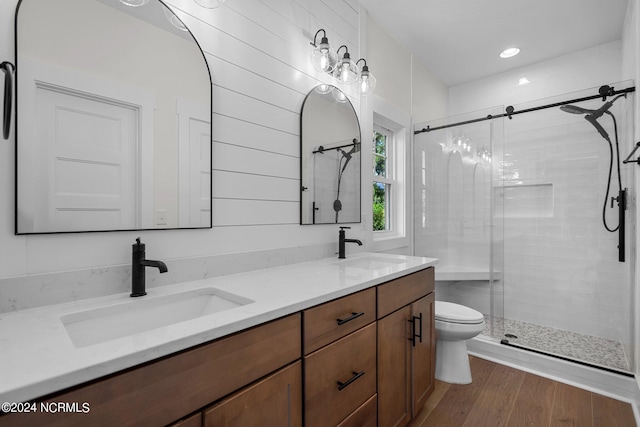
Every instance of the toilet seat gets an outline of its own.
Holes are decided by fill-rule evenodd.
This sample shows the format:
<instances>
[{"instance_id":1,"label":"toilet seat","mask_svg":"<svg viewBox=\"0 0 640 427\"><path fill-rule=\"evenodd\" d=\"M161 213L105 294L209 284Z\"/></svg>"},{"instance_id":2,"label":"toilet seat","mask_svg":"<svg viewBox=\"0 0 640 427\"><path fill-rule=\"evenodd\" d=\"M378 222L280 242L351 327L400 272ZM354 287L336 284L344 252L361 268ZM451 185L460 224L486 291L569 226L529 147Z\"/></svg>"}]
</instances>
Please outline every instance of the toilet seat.
<instances>
[{"instance_id":1,"label":"toilet seat","mask_svg":"<svg viewBox=\"0 0 640 427\"><path fill-rule=\"evenodd\" d=\"M478 311L462 305L443 301L435 301L435 319L440 321L453 323L466 324L478 324L484 322L484 315Z\"/></svg>"}]
</instances>

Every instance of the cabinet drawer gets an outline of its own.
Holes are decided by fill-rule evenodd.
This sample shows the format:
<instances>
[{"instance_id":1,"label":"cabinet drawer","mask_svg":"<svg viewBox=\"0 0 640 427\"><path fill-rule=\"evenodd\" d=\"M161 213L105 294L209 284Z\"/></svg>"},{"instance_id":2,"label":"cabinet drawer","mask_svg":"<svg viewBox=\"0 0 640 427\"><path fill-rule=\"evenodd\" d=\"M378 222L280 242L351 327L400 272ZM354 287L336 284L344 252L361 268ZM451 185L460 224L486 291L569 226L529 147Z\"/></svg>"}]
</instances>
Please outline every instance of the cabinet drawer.
<instances>
[{"instance_id":1,"label":"cabinet drawer","mask_svg":"<svg viewBox=\"0 0 640 427\"><path fill-rule=\"evenodd\" d=\"M299 314L295 314L138 367L53 396L44 400L58 402L89 402L90 413L55 413L9 414L2 417L0 424L23 426L45 425L50 426L84 425L99 426L140 426L165 425L189 414L300 358L301 326Z\"/></svg>"},{"instance_id":2,"label":"cabinet drawer","mask_svg":"<svg viewBox=\"0 0 640 427\"><path fill-rule=\"evenodd\" d=\"M377 427L377 395L375 395L366 402L339 424L337 427Z\"/></svg>"},{"instance_id":3,"label":"cabinet drawer","mask_svg":"<svg viewBox=\"0 0 640 427\"><path fill-rule=\"evenodd\" d=\"M304 337L304 354L308 354L370 323L375 321L375 288L371 288L364 291L335 300L307 310L303 311Z\"/></svg>"},{"instance_id":4,"label":"cabinet drawer","mask_svg":"<svg viewBox=\"0 0 640 427\"><path fill-rule=\"evenodd\" d=\"M424 270L419 271L383 284L377 287L377 318L379 319L402 307L407 305L434 291L434 268L431 267Z\"/></svg>"},{"instance_id":5,"label":"cabinet drawer","mask_svg":"<svg viewBox=\"0 0 640 427\"><path fill-rule=\"evenodd\" d=\"M306 423L307 427L336 425L376 393L376 325L373 323L305 357L305 395Z\"/></svg>"}]
</instances>

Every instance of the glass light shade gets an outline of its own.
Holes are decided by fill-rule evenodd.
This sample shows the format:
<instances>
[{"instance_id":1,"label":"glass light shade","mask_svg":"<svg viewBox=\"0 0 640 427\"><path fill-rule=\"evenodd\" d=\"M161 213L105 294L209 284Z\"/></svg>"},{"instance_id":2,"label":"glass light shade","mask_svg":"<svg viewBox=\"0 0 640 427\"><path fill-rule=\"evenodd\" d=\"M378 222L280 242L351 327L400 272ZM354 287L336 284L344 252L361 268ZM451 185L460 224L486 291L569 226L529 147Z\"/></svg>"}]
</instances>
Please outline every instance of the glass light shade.
<instances>
[{"instance_id":1,"label":"glass light shade","mask_svg":"<svg viewBox=\"0 0 640 427\"><path fill-rule=\"evenodd\" d=\"M167 20L175 27L182 31L188 31L186 27L182 22L172 11L165 7L164 9L164 13Z\"/></svg>"},{"instance_id":2,"label":"glass light shade","mask_svg":"<svg viewBox=\"0 0 640 427\"><path fill-rule=\"evenodd\" d=\"M336 65L337 61L337 54L332 50L330 48L328 43L321 43L316 46L312 52L310 59L312 65L315 70L320 72L324 72L331 73L334 69Z\"/></svg>"},{"instance_id":3,"label":"glass light shade","mask_svg":"<svg viewBox=\"0 0 640 427\"><path fill-rule=\"evenodd\" d=\"M120 0L120 2L128 6L134 7L138 7L143 6L147 4L149 0Z\"/></svg>"},{"instance_id":4,"label":"glass light shade","mask_svg":"<svg viewBox=\"0 0 640 427\"><path fill-rule=\"evenodd\" d=\"M333 90L333 86L326 84L319 84L315 89L316 92L320 94L327 94Z\"/></svg>"},{"instance_id":5,"label":"glass light shade","mask_svg":"<svg viewBox=\"0 0 640 427\"><path fill-rule=\"evenodd\" d=\"M333 74L336 79L342 83L347 84L351 84L355 82L358 78L358 68L356 64L351 60L349 56L345 55L346 56L339 60L338 64L335 69Z\"/></svg>"},{"instance_id":6,"label":"glass light shade","mask_svg":"<svg viewBox=\"0 0 640 427\"><path fill-rule=\"evenodd\" d=\"M348 100L347 96L341 91L336 89L332 91L333 98L338 102L341 103L346 103Z\"/></svg>"},{"instance_id":7,"label":"glass light shade","mask_svg":"<svg viewBox=\"0 0 640 427\"><path fill-rule=\"evenodd\" d=\"M225 0L194 0L198 5L204 8L211 9L217 8L225 2Z\"/></svg>"},{"instance_id":8,"label":"glass light shade","mask_svg":"<svg viewBox=\"0 0 640 427\"><path fill-rule=\"evenodd\" d=\"M373 92L375 88L376 84L376 79L371 72L363 68L359 82L359 90L361 95L366 95Z\"/></svg>"}]
</instances>

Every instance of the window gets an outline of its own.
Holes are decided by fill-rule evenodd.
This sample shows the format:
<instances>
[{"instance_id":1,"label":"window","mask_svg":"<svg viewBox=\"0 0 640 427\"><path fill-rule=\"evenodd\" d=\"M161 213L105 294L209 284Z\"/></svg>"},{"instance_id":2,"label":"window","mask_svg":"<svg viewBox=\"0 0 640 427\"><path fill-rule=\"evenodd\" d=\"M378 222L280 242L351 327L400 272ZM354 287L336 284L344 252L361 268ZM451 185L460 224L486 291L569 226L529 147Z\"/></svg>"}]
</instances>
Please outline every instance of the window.
<instances>
[{"instance_id":1,"label":"window","mask_svg":"<svg viewBox=\"0 0 640 427\"><path fill-rule=\"evenodd\" d=\"M392 206L394 183L393 150L394 132L377 125L374 125L373 132L372 154L373 162L373 231L388 231L392 230Z\"/></svg>"}]
</instances>

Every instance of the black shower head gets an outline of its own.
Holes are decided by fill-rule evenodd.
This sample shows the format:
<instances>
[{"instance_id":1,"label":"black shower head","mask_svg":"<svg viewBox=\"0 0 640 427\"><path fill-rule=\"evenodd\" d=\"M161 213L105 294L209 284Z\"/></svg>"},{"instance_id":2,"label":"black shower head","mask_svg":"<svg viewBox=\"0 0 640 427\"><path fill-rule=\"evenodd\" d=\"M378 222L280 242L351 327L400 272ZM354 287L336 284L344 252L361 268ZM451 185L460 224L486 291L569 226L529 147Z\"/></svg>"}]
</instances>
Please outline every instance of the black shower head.
<instances>
[{"instance_id":1,"label":"black shower head","mask_svg":"<svg viewBox=\"0 0 640 427\"><path fill-rule=\"evenodd\" d=\"M591 110L580 107L573 105L563 105L559 107L562 111L573 114L590 114L594 112L596 110Z\"/></svg>"}]
</instances>

